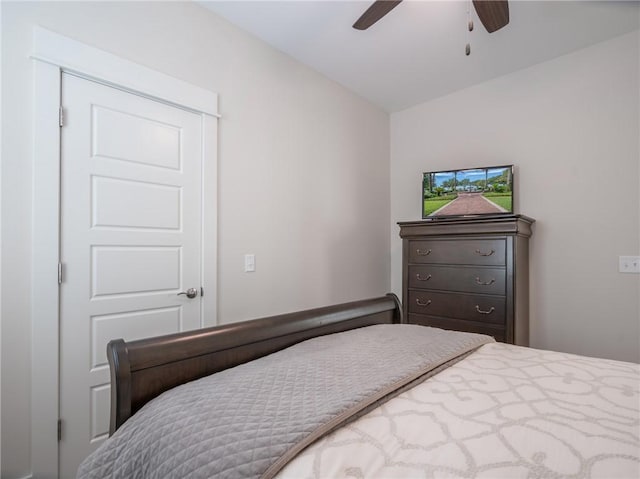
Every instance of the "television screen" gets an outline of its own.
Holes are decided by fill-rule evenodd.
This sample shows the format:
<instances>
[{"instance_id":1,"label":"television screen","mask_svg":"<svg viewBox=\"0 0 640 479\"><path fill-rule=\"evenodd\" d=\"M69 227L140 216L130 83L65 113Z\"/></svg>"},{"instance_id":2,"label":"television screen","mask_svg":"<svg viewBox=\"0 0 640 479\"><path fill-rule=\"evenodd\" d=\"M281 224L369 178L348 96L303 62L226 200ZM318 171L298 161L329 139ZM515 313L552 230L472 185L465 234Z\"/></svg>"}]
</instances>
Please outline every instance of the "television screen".
<instances>
[{"instance_id":1,"label":"television screen","mask_svg":"<svg viewBox=\"0 0 640 479\"><path fill-rule=\"evenodd\" d=\"M422 215L423 219L437 217L452 216L489 215L513 213L513 165L430 172L423 173L423 184Z\"/></svg>"}]
</instances>

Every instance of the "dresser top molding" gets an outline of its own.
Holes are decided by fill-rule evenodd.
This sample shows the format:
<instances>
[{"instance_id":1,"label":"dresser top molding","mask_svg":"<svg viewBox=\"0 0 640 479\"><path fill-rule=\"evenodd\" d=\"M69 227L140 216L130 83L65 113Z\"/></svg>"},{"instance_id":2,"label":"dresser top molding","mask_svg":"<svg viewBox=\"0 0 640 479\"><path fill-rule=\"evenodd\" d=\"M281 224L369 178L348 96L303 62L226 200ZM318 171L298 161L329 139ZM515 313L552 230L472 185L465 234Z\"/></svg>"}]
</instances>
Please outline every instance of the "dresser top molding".
<instances>
[{"instance_id":1,"label":"dresser top molding","mask_svg":"<svg viewBox=\"0 0 640 479\"><path fill-rule=\"evenodd\" d=\"M516 214L508 215L484 216L477 216L442 218L405 222L398 222L400 229L400 237L405 238L456 234L458 235L467 234L515 234L519 236L530 237L532 233L531 226L535 220L524 215Z\"/></svg>"}]
</instances>

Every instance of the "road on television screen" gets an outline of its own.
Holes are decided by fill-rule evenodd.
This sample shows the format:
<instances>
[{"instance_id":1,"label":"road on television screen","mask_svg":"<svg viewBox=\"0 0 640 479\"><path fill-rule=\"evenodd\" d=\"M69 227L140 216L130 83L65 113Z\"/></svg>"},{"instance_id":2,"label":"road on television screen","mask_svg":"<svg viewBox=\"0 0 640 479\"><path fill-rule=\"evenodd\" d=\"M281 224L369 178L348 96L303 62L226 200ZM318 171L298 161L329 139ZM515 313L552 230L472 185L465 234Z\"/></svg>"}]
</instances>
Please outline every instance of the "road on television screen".
<instances>
[{"instance_id":1,"label":"road on television screen","mask_svg":"<svg viewBox=\"0 0 640 479\"><path fill-rule=\"evenodd\" d=\"M506 212L505 209L495 204L478 192L479 193L459 193L457 198L433 213L433 215L464 215L479 214L502 213Z\"/></svg>"}]
</instances>

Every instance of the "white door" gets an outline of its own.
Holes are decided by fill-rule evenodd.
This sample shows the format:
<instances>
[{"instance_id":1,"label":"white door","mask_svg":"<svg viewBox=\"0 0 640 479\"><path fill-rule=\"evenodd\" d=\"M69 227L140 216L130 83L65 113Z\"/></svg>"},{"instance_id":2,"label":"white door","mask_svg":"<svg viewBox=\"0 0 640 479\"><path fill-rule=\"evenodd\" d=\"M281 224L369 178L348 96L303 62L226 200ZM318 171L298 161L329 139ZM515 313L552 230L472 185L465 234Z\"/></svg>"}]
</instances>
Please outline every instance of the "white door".
<instances>
[{"instance_id":1,"label":"white door","mask_svg":"<svg viewBox=\"0 0 640 479\"><path fill-rule=\"evenodd\" d=\"M110 398L109 371L105 352L107 341L116 338L131 340L201 327L201 283L202 179L202 121L199 115L64 73L62 81L62 102L65 114L65 124L61 131L61 261L63 265L63 280L60 289L60 416L62 423L62 438L60 444L60 478L75 477L78 464L108 436ZM194 299L178 293L194 287L198 293Z\"/></svg>"}]
</instances>

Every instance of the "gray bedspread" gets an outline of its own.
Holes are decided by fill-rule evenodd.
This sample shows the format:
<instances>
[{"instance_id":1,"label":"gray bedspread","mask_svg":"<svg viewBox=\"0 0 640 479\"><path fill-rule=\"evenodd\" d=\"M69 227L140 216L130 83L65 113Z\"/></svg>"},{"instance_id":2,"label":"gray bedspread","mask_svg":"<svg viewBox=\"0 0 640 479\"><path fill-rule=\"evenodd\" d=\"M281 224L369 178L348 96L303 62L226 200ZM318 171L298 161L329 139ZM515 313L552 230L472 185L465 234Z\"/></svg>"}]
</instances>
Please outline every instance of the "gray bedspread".
<instances>
[{"instance_id":1,"label":"gray bedspread","mask_svg":"<svg viewBox=\"0 0 640 479\"><path fill-rule=\"evenodd\" d=\"M414 325L378 325L312 339L262 358L172 389L148 403L81 464L78 478L203 478L220 477L237 478L272 477L295 455L318 438L416 382L420 381L493 339L487 336L447 331Z\"/></svg>"}]
</instances>

